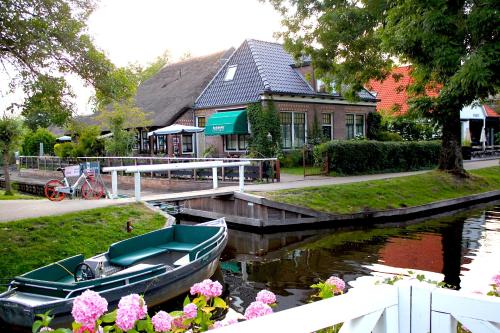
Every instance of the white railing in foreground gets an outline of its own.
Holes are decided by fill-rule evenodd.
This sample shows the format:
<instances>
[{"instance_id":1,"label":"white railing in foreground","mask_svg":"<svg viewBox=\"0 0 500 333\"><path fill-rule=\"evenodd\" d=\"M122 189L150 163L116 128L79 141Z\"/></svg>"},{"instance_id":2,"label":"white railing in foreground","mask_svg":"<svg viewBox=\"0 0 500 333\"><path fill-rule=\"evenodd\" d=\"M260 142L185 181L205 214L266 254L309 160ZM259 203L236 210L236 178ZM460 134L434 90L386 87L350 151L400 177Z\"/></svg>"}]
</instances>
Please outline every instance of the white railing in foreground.
<instances>
[{"instance_id":1,"label":"white railing in foreground","mask_svg":"<svg viewBox=\"0 0 500 333\"><path fill-rule=\"evenodd\" d=\"M212 169L212 174L213 188L218 189L218 183L217 168L230 167L239 166L239 188L240 192L244 192L244 167L250 165L250 161L241 160L237 162L212 161L200 162L177 163L169 164L143 165L136 165L113 167L103 167L102 172L112 172L112 197L116 199L118 195L117 178L117 171L123 171L134 174L134 188L136 202L141 200L141 172L147 172L181 170L190 170L210 168Z\"/></svg>"},{"instance_id":2,"label":"white railing in foreground","mask_svg":"<svg viewBox=\"0 0 500 333\"><path fill-rule=\"evenodd\" d=\"M316 331L340 323L344 323L340 331L342 333L457 333L457 321L468 328L472 333L500 333L500 298L466 293L458 291L443 289L424 283L409 281L401 281L396 286L384 285L375 285L371 287L356 287L343 295L282 311L266 316L224 327L213 331L215 333L235 332L239 333L272 332L303 333Z\"/></svg>"}]
</instances>

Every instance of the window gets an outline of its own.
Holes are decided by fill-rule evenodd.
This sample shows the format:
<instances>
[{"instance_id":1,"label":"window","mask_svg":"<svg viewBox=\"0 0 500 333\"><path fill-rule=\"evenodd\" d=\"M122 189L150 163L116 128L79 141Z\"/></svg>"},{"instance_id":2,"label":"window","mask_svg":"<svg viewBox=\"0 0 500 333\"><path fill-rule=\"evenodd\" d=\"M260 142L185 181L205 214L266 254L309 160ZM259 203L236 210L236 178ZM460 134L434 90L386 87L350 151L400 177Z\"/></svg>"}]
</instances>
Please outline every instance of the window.
<instances>
[{"instance_id":1,"label":"window","mask_svg":"<svg viewBox=\"0 0 500 333\"><path fill-rule=\"evenodd\" d=\"M226 73L224 79L224 81L229 81L233 80L234 77L237 69L237 65L232 65L227 68Z\"/></svg>"},{"instance_id":2,"label":"window","mask_svg":"<svg viewBox=\"0 0 500 333\"><path fill-rule=\"evenodd\" d=\"M245 134L241 135L242 134L238 135L238 149L243 151L248 149L248 141L249 135Z\"/></svg>"},{"instance_id":3,"label":"window","mask_svg":"<svg viewBox=\"0 0 500 333\"><path fill-rule=\"evenodd\" d=\"M161 135L159 136L157 136L157 142L158 152L166 152L165 140L165 136Z\"/></svg>"},{"instance_id":4,"label":"window","mask_svg":"<svg viewBox=\"0 0 500 333\"><path fill-rule=\"evenodd\" d=\"M364 136L365 134L365 129L364 131L365 126L364 115L362 115L346 114L346 135L347 139L351 139L357 136Z\"/></svg>"},{"instance_id":5,"label":"window","mask_svg":"<svg viewBox=\"0 0 500 333\"><path fill-rule=\"evenodd\" d=\"M282 145L284 149L291 149L292 147L292 113L290 112L281 112L280 115L281 126L282 136Z\"/></svg>"},{"instance_id":6,"label":"window","mask_svg":"<svg viewBox=\"0 0 500 333\"><path fill-rule=\"evenodd\" d=\"M141 132L135 131L135 140L133 148L133 150L139 150L140 145L141 141L140 137L140 133Z\"/></svg>"},{"instance_id":7,"label":"window","mask_svg":"<svg viewBox=\"0 0 500 333\"><path fill-rule=\"evenodd\" d=\"M355 123L356 129L356 136L363 136L365 135L364 126L364 115L360 114L362 115L356 115L356 119Z\"/></svg>"},{"instance_id":8,"label":"window","mask_svg":"<svg viewBox=\"0 0 500 333\"><path fill-rule=\"evenodd\" d=\"M144 151L148 151L149 149L149 139L147 135L149 133L145 130L143 130L142 132L141 130L142 137L142 141L141 150Z\"/></svg>"},{"instance_id":9,"label":"window","mask_svg":"<svg viewBox=\"0 0 500 333\"><path fill-rule=\"evenodd\" d=\"M182 153L193 153L193 136L192 134L190 135L182 135Z\"/></svg>"},{"instance_id":10,"label":"window","mask_svg":"<svg viewBox=\"0 0 500 333\"><path fill-rule=\"evenodd\" d=\"M333 138L333 114L329 113L323 113L322 116L322 132L324 137L328 140L332 140Z\"/></svg>"},{"instance_id":11,"label":"window","mask_svg":"<svg viewBox=\"0 0 500 333\"><path fill-rule=\"evenodd\" d=\"M326 90L326 86L324 82L322 80L318 79L316 81L316 88L317 92L324 93L328 92Z\"/></svg>"},{"instance_id":12,"label":"window","mask_svg":"<svg viewBox=\"0 0 500 333\"><path fill-rule=\"evenodd\" d=\"M249 135L247 134L235 134L231 135L225 135L224 138L224 147L225 151L245 151L248 147L248 141Z\"/></svg>"},{"instance_id":13,"label":"window","mask_svg":"<svg viewBox=\"0 0 500 333\"><path fill-rule=\"evenodd\" d=\"M306 136L306 122L305 113L289 112L281 112L280 116L282 135L282 145L284 149L300 148L305 144Z\"/></svg>"},{"instance_id":14,"label":"window","mask_svg":"<svg viewBox=\"0 0 500 333\"><path fill-rule=\"evenodd\" d=\"M296 147L300 147L304 146L305 142L305 113L295 113L293 114L294 132L294 139L293 146Z\"/></svg>"},{"instance_id":15,"label":"window","mask_svg":"<svg viewBox=\"0 0 500 333\"><path fill-rule=\"evenodd\" d=\"M204 128L206 127L206 117L197 117L197 127Z\"/></svg>"}]
</instances>

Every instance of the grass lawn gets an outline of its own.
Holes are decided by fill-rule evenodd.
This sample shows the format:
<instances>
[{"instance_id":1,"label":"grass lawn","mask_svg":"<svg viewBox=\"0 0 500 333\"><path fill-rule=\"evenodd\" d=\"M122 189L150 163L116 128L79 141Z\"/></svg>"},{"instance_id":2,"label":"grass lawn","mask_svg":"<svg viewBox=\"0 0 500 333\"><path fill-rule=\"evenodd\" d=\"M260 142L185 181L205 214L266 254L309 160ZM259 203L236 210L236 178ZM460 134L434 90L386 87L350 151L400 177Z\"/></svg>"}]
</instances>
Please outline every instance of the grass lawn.
<instances>
[{"instance_id":1,"label":"grass lawn","mask_svg":"<svg viewBox=\"0 0 500 333\"><path fill-rule=\"evenodd\" d=\"M14 276L24 273L33 269L67 257L82 253L86 257L105 252L111 243L160 228L165 224L165 218L138 204L108 207L55 216L27 219L4 223L0 223L0 283L5 284ZM126 233L126 221L131 221L134 229L131 233Z\"/></svg>"},{"instance_id":2,"label":"grass lawn","mask_svg":"<svg viewBox=\"0 0 500 333\"><path fill-rule=\"evenodd\" d=\"M29 195L21 194L16 192L15 191L13 195L5 195L5 191L4 190L0 190L0 200L9 200L28 199L42 199L42 197Z\"/></svg>"},{"instance_id":3,"label":"grass lawn","mask_svg":"<svg viewBox=\"0 0 500 333\"><path fill-rule=\"evenodd\" d=\"M303 175L304 173L304 168L302 167L291 167L287 168L281 168L280 171L282 174ZM321 172L320 167L306 167L306 170L307 174L321 174Z\"/></svg>"},{"instance_id":4,"label":"grass lawn","mask_svg":"<svg viewBox=\"0 0 500 333\"><path fill-rule=\"evenodd\" d=\"M443 172L433 171L419 175L390 179L337 185L333 185L258 193L272 200L305 207L330 213L351 213L369 210L378 210L391 209L419 205L441 200L453 198L500 189L500 167L491 167L470 171L471 177L467 179L459 179Z\"/></svg>"}]
</instances>

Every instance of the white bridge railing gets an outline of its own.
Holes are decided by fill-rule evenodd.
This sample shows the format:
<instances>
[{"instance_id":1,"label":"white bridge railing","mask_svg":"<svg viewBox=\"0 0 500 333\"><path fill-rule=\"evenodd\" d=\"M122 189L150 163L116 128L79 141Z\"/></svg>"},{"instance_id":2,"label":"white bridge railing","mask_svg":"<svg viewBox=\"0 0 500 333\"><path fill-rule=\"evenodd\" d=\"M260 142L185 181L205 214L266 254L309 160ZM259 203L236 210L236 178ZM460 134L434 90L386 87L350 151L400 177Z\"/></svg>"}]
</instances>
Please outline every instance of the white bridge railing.
<instances>
[{"instance_id":1,"label":"white bridge railing","mask_svg":"<svg viewBox=\"0 0 500 333\"><path fill-rule=\"evenodd\" d=\"M312 332L338 324L343 323L340 333L453 333L457 333L458 321L473 333L500 333L500 298L466 293L458 291L443 289L425 283L405 281L401 281L396 286L384 285L375 285L371 287L357 287L352 289L346 294L275 313L270 315L239 323L215 330L216 333L233 332L243 333L266 332L276 332L299 333Z\"/></svg>"},{"instance_id":2,"label":"white bridge railing","mask_svg":"<svg viewBox=\"0 0 500 333\"><path fill-rule=\"evenodd\" d=\"M164 164L142 165L137 165L113 167L104 167L102 172L111 172L112 186L112 197L117 199L118 193L118 180L117 173L121 171L134 174L134 192L136 201L141 201L141 173L148 172L168 171L177 170L191 170L212 168L212 174L213 188L218 189L218 182L217 169L225 167L239 167L239 188L240 192L244 192L244 182L245 178L244 167L251 165L250 161L241 160L237 162L210 161L204 162L194 162L182 163Z\"/></svg>"}]
</instances>

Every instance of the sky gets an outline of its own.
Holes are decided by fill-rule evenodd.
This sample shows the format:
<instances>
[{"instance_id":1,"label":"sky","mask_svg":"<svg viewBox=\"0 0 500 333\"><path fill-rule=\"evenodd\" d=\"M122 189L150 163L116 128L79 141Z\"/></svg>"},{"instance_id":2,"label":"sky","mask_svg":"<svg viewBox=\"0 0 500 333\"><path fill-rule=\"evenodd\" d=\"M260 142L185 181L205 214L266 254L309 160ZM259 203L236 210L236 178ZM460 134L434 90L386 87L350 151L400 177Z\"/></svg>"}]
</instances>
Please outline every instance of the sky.
<instances>
[{"instance_id":1,"label":"sky","mask_svg":"<svg viewBox=\"0 0 500 333\"><path fill-rule=\"evenodd\" d=\"M102 50L115 65L122 66L132 63L146 65L168 49L173 62L187 53L196 56L205 55L226 49L232 46L237 47L247 38L275 41L273 33L280 30L280 16L269 4L254 0L101 0L96 10L88 20L88 33L93 37L95 45ZM93 112L87 103L93 91L85 86L75 77L69 78L77 97L76 102L79 114L88 114ZM22 98L22 94L5 95L7 80L2 80L0 87L1 92L0 110L5 108L7 104Z\"/></svg>"}]
</instances>

